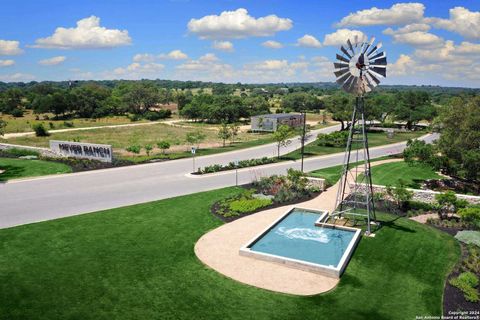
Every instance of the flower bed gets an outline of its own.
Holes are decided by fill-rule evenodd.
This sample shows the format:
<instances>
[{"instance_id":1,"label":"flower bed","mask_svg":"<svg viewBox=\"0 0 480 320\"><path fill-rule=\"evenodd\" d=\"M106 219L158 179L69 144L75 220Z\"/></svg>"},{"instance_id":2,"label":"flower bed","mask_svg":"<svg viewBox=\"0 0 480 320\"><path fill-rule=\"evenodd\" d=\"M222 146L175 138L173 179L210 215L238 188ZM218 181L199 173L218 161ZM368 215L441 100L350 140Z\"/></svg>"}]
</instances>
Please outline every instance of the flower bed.
<instances>
[{"instance_id":1,"label":"flower bed","mask_svg":"<svg viewBox=\"0 0 480 320\"><path fill-rule=\"evenodd\" d=\"M226 198L214 204L211 212L224 221L232 221L241 217L247 215L269 208L305 201L320 193L320 189L310 184L304 174L298 171L289 168L287 176L277 176L263 177L251 184L240 194Z\"/></svg>"}]
</instances>

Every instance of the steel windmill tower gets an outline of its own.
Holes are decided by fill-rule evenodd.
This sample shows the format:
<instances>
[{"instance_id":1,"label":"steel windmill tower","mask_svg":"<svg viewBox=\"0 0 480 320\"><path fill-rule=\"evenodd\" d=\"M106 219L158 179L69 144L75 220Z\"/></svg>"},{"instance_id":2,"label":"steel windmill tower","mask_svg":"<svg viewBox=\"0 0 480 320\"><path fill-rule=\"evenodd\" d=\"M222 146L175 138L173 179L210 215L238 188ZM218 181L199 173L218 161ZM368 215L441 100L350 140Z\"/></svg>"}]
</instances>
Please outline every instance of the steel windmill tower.
<instances>
[{"instance_id":1,"label":"steel windmill tower","mask_svg":"<svg viewBox=\"0 0 480 320\"><path fill-rule=\"evenodd\" d=\"M358 219L367 219L367 234L371 234L371 224L376 222L373 194L367 133L365 127L365 110L364 95L372 90L380 83L380 79L386 77L386 69L387 61L385 52L380 51L381 43L374 45L375 37L368 41L359 41L355 35L353 43L348 39L345 47L341 45L339 54L335 54L337 59L334 64L336 81L348 93L355 95L355 100L344 159L341 177L336 199L336 208L329 218L345 217L352 217L354 221Z\"/></svg>"}]
</instances>

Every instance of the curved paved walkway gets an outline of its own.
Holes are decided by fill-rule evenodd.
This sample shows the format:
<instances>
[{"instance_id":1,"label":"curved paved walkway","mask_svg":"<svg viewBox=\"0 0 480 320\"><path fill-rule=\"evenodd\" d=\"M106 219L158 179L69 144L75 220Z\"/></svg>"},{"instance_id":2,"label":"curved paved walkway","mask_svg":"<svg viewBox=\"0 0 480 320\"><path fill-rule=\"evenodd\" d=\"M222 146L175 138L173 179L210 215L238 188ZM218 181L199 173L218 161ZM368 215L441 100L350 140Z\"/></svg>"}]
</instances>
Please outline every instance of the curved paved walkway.
<instances>
[{"instance_id":1,"label":"curved paved walkway","mask_svg":"<svg viewBox=\"0 0 480 320\"><path fill-rule=\"evenodd\" d=\"M273 291L297 295L313 295L332 290L340 280L318 274L291 268L278 263L264 261L249 257L240 256L239 249L265 229L274 221L280 217L293 207L310 208L332 212L335 207L336 194L338 189L338 183L315 198L302 203L266 210L234 221L223 225L203 235L195 245L195 253L202 262L211 268L224 275L237 281L257 287ZM390 162L403 161L399 159L389 159L373 162L372 166Z\"/></svg>"}]
</instances>

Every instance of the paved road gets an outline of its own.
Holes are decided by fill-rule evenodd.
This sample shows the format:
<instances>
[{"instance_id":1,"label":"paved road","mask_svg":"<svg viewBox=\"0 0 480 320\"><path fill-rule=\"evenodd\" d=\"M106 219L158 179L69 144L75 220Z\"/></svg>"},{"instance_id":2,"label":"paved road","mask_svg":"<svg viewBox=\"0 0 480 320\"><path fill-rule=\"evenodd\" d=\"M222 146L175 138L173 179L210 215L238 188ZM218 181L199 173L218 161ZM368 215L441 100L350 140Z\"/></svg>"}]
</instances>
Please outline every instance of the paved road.
<instances>
[{"instance_id":1,"label":"paved road","mask_svg":"<svg viewBox=\"0 0 480 320\"><path fill-rule=\"evenodd\" d=\"M24 224L52 219L145 202L235 185L235 172L226 172L203 176L191 176L192 159L180 159L180 160L126 167L47 177L0 184L0 228L4 228ZM270 144L258 147L215 155L201 157L197 158L197 166L203 166L215 163L227 163L236 159L240 160L274 155L276 151L275 145ZM289 167L300 168L300 161L290 161L258 167L255 169L247 168L239 170L238 180L240 184L247 183L260 176L285 173ZM305 160L305 170L309 171L339 164L343 162L343 153L312 158ZM405 142L371 149L371 158L401 152L405 146ZM291 146L281 151L285 153L298 147L299 142L295 139ZM314 135L318 132L328 132L336 130L336 126L314 131ZM428 136L426 140L431 141L433 136Z\"/></svg>"}]
</instances>

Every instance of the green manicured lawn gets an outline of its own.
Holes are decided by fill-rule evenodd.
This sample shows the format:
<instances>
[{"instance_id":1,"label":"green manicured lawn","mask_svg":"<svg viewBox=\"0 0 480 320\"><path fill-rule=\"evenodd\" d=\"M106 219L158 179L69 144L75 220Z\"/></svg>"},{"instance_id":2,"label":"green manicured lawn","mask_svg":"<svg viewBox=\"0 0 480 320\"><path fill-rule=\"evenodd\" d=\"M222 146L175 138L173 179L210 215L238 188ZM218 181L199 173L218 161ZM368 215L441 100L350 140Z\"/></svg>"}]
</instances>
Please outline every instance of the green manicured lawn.
<instances>
[{"instance_id":1,"label":"green manicured lawn","mask_svg":"<svg viewBox=\"0 0 480 320\"><path fill-rule=\"evenodd\" d=\"M334 184L339 180L341 176L341 172L343 165L338 165L336 166L330 167L316 170L309 173L310 176L321 178L325 179L330 186ZM371 159L371 163L372 162L378 161L388 159L390 157L386 156L385 157L381 157L373 159ZM359 165L361 163L359 162L351 164L351 166Z\"/></svg>"},{"instance_id":2,"label":"green manicured lawn","mask_svg":"<svg viewBox=\"0 0 480 320\"><path fill-rule=\"evenodd\" d=\"M459 247L455 239L430 227L402 218L378 214L384 225L374 238L362 238L337 288L327 293L306 298L275 293L245 285L225 277L202 264L194 255L194 243L205 233L222 224L209 213L209 208L215 200L240 192L236 187L218 190L46 222L0 230L0 318L7 319L268 319L414 319L416 315L441 315L442 293L446 276L459 257Z\"/></svg>"},{"instance_id":3,"label":"green manicured lawn","mask_svg":"<svg viewBox=\"0 0 480 320\"><path fill-rule=\"evenodd\" d=\"M409 139L414 139L426 134L426 131L416 131L418 132L396 133L393 138L388 138L385 132L372 132L368 133L369 147L374 147L389 144L405 141ZM345 152L345 147L332 147L318 146L316 142L313 142L305 146L305 156L317 156L331 154L341 152ZM283 156L282 158L293 160L299 159L301 158L301 154L300 150L296 150Z\"/></svg>"},{"instance_id":4,"label":"green manicured lawn","mask_svg":"<svg viewBox=\"0 0 480 320\"><path fill-rule=\"evenodd\" d=\"M65 164L54 162L38 160L31 160L11 158L0 158L0 170L6 171L0 174L0 181L6 181L12 179L38 176L61 173L68 173L72 172L72 168Z\"/></svg>"},{"instance_id":5,"label":"green manicured lawn","mask_svg":"<svg viewBox=\"0 0 480 320\"><path fill-rule=\"evenodd\" d=\"M419 188L421 183L422 182L429 179L441 179L442 177L435 172L432 167L424 164L420 164L409 165L408 163L401 161L403 162L395 162L382 164L371 168L372 174L372 180L373 184L382 185L396 185L400 179L404 181L408 187L415 188Z\"/></svg>"}]
</instances>

